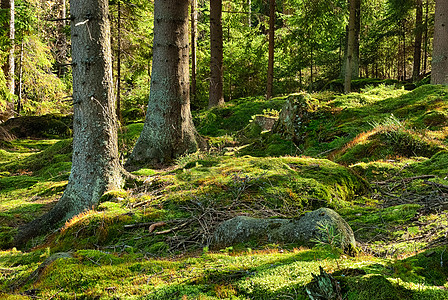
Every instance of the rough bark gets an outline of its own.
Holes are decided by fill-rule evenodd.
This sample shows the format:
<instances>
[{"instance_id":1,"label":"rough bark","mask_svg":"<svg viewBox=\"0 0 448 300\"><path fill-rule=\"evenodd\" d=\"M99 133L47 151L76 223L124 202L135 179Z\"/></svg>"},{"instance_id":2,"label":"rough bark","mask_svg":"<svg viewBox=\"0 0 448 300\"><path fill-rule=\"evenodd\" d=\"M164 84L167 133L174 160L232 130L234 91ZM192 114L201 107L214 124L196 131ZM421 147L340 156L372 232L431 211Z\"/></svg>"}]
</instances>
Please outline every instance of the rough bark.
<instances>
[{"instance_id":1,"label":"rough bark","mask_svg":"<svg viewBox=\"0 0 448 300\"><path fill-rule=\"evenodd\" d=\"M46 233L60 222L68 219L79 213L89 209L96 204L103 193L108 190L120 188L123 182L122 173L118 158L117 133L117 124L115 116L115 100L113 90L108 2L107 0L71 0L71 17L73 76L73 96L74 116L73 127L74 133L73 144L72 168L67 187L62 197L51 211L30 223L20 228L15 241L17 246L23 246L26 241L35 236Z\"/></svg>"},{"instance_id":2,"label":"rough bark","mask_svg":"<svg viewBox=\"0 0 448 300\"><path fill-rule=\"evenodd\" d=\"M423 5L422 0L416 0L416 22L415 29L414 52L413 73L412 77L413 81L417 81L419 78L421 66L421 50L422 46L423 26Z\"/></svg>"},{"instance_id":3,"label":"rough bark","mask_svg":"<svg viewBox=\"0 0 448 300\"><path fill-rule=\"evenodd\" d=\"M223 89L223 42L222 19L222 0L210 0L210 45L211 49L210 72L209 106L209 108L224 104Z\"/></svg>"},{"instance_id":4,"label":"rough bark","mask_svg":"<svg viewBox=\"0 0 448 300\"><path fill-rule=\"evenodd\" d=\"M432 65L431 84L448 84L448 1L444 0L436 0L435 16L434 33L434 47L432 59Z\"/></svg>"},{"instance_id":5,"label":"rough bark","mask_svg":"<svg viewBox=\"0 0 448 300\"><path fill-rule=\"evenodd\" d=\"M267 99L271 98L273 94L273 88L274 66L274 41L275 27L274 29L275 21L275 0L270 0L270 8L269 31L269 54L268 61L267 84Z\"/></svg>"},{"instance_id":6,"label":"rough bark","mask_svg":"<svg viewBox=\"0 0 448 300\"><path fill-rule=\"evenodd\" d=\"M359 78L360 73L359 66L359 55L360 57L359 50L360 43L359 38L360 38L361 22L361 0L355 0L355 17L354 21L355 31L355 35L353 53L351 60L351 66L352 64L351 73L351 79L355 79ZM341 78L345 79L346 71L346 66L348 51L347 53L348 47L349 26L347 26L346 31L345 45L344 52L344 58L342 62L341 71Z\"/></svg>"},{"instance_id":7,"label":"rough bark","mask_svg":"<svg viewBox=\"0 0 448 300\"><path fill-rule=\"evenodd\" d=\"M358 6L359 8L358 2L361 0L350 0L350 13L348 31L347 53L346 64L344 84L344 92L347 93L351 92L352 68L353 61L352 61L354 53L355 46L356 32L356 11Z\"/></svg>"},{"instance_id":8,"label":"rough bark","mask_svg":"<svg viewBox=\"0 0 448 300\"><path fill-rule=\"evenodd\" d=\"M192 69L191 80L190 91L191 99L193 103L196 98L196 76L197 70L196 72L197 64L197 20L198 16L197 11L197 0L191 0L191 71Z\"/></svg>"},{"instance_id":9,"label":"rough bark","mask_svg":"<svg viewBox=\"0 0 448 300\"><path fill-rule=\"evenodd\" d=\"M1 0L1 9L8 10L8 20L1 26L6 26L9 28L8 39L10 40L9 51L8 49L9 54L6 63L2 66L7 82L7 87L11 95L14 95L15 91L14 73L15 71L14 59L15 37L15 5L14 0Z\"/></svg>"},{"instance_id":10,"label":"rough bark","mask_svg":"<svg viewBox=\"0 0 448 300\"><path fill-rule=\"evenodd\" d=\"M138 165L168 163L174 158L188 152L195 152L199 147L197 141L201 141L194 127L190 110L189 85L189 59L188 36L188 0L155 0L154 5L154 41L152 74L149 100L146 118L143 130L127 163L128 168Z\"/></svg>"}]
</instances>

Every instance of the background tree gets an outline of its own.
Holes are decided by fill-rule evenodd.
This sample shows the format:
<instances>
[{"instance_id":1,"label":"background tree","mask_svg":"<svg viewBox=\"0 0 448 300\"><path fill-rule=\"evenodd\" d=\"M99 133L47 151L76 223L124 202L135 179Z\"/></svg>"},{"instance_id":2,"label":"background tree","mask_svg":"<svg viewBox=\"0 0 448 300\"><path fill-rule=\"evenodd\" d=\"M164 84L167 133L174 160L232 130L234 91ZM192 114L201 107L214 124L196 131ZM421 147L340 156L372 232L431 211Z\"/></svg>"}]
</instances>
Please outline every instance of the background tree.
<instances>
[{"instance_id":1,"label":"background tree","mask_svg":"<svg viewBox=\"0 0 448 300\"><path fill-rule=\"evenodd\" d=\"M270 0L269 11L269 52L268 50L269 56L268 62L267 83L267 99L271 99L273 92L274 66L274 48L275 26L275 0Z\"/></svg>"},{"instance_id":2,"label":"background tree","mask_svg":"<svg viewBox=\"0 0 448 300\"><path fill-rule=\"evenodd\" d=\"M353 68L352 69L353 64L357 37L356 36L357 31L356 28L357 19L357 10L359 11L360 4L360 0L350 0L350 12L348 30L347 45L346 66L345 70L344 87L344 92L347 93L351 92L351 84Z\"/></svg>"},{"instance_id":3,"label":"background tree","mask_svg":"<svg viewBox=\"0 0 448 300\"><path fill-rule=\"evenodd\" d=\"M448 2L444 0L436 0L435 16L434 33L434 49L433 54L432 65L431 84L448 84Z\"/></svg>"},{"instance_id":4,"label":"background tree","mask_svg":"<svg viewBox=\"0 0 448 300\"><path fill-rule=\"evenodd\" d=\"M150 94L147 112L143 130L127 163L130 166L137 164L152 163L166 163L178 156L188 152L194 152L199 148L198 141L200 140L193 124L190 110L189 91L189 58L188 35L188 0L155 0L154 5L154 25L153 62Z\"/></svg>"},{"instance_id":5,"label":"background tree","mask_svg":"<svg viewBox=\"0 0 448 300\"><path fill-rule=\"evenodd\" d=\"M113 91L108 2L104 0L71 0L71 22L73 58L73 96L74 114L73 127L74 131L72 165L69 181L64 194L51 211L30 223L20 228L16 238L16 244L23 247L25 242L35 236L45 233L59 222L66 220L81 212L89 209L96 204L103 193L110 189L120 188L123 182L122 177L122 169L119 164L117 141L117 124L115 116L115 99Z\"/></svg>"},{"instance_id":6,"label":"background tree","mask_svg":"<svg viewBox=\"0 0 448 300\"><path fill-rule=\"evenodd\" d=\"M223 40L222 17L222 0L210 0L210 47L211 51L210 66L210 81L209 104L209 108L212 107L224 104L223 89Z\"/></svg>"}]
</instances>

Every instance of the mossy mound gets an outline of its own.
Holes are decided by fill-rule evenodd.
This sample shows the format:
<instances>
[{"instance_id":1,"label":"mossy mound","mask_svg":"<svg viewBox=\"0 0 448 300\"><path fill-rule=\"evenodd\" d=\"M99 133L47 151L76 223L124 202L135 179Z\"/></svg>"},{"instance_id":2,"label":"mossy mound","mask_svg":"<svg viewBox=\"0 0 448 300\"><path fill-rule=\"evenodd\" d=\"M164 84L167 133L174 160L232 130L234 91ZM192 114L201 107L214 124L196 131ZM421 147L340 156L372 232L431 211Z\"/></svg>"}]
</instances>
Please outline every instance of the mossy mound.
<instances>
[{"instance_id":1,"label":"mossy mound","mask_svg":"<svg viewBox=\"0 0 448 300\"><path fill-rule=\"evenodd\" d=\"M268 101L261 97L252 97L248 98L243 98L227 103L223 106L199 112L193 113L193 115L195 126L200 134L211 136L221 136L227 134L232 134L243 129L249 122L254 115L261 114L265 111L279 111L285 101L285 97L274 98Z\"/></svg>"},{"instance_id":2,"label":"mossy mound","mask_svg":"<svg viewBox=\"0 0 448 300\"><path fill-rule=\"evenodd\" d=\"M427 137L416 131L396 126L380 126L369 132L362 133L340 150L336 151L332 154L332 158L336 161L347 165L359 162L365 162L399 158L422 157L431 157L436 153L446 148L441 142Z\"/></svg>"},{"instance_id":3,"label":"mossy mound","mask_svg":"<svg viewBox=\"0 0 448 300\"><path fill-rule=\"evenodd\" d=\"M49 114L51 115L35 116L26 116L10 119L1 125L6 130L18 138L39 138L58 137L67 138L71 136L72 132L72 115L64 116L66 115Z\"/></svg>"},{"instance_id":4,"label":"mossy mound","mask_svg":"<svg viewBox=\"0 0 448 300\"><path fill-rule=\"evenodd\" d=\"M273 158L257 158L247 156L238 158L231 157L223 158L206 167L198 160L189 163L192 168L182 168L176 171L175 180L175 185L169 189L173 190L167 198L177 201L184 201L193 197L208 198L218 202L227 203L231 201L241 200L249 203L263 201L272 206L278 207L289 206L295 207L297 211L324 206L336 208L347 205L355 196L366 192L367 188L366 183L348 169L330 161L310 158L289 157Z\"/></svg>"},{"instance_id":5,"label":"mossy mound","mask_svg":"<svg viewBox=\"0 0 448 300\"><path fill-rule=\"evenodd\" d=\"M71 166L72 144L72 139L67 139L58 142L48 147L42 151L35 153L18 160L14 160L0 165L0 171L5 171L14 172L21 171L32 172L39 176L46 176L53 177L60 174L61 172L65 173L69 171Z\"/></svg>"}]
</instances>

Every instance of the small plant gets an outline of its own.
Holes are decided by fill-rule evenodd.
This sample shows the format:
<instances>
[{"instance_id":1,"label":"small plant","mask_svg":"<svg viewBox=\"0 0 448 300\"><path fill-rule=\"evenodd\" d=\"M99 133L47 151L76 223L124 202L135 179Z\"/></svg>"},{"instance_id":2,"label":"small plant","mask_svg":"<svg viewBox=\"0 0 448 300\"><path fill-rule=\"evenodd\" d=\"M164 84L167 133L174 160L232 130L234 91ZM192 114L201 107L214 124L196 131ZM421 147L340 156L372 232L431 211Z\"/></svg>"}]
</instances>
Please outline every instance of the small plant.
<instances>
[{"instance_id":1,"label":"small plant","mask_svg":"<svg viewBox=\"0 0 448 300\"><path fill-rule=\"evenodd\" d=\"M342 235L338 232L337 232L335 227L331 225L327 224L324 224L320 223L318 227L319 231L320 231L317 238L311 240L314 242L319 246L329 246L333 249L340 247L342 247L343 243L342 242Z\"/></svg>"}]
</instances>

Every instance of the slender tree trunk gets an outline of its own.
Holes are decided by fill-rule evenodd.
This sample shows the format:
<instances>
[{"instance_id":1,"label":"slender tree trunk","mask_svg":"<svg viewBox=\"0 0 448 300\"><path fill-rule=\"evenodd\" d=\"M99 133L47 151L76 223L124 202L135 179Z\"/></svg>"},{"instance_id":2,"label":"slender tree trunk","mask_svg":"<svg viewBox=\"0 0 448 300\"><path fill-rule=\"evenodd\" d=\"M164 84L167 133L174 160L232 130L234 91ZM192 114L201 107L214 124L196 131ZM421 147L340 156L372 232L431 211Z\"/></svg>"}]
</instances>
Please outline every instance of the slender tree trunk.
<instances>
[{"instance_id":1,"label":"slender tree trunk","mask_svg":"<svg viewBox=\"0 0 448 300\"><path fill-rule=\"evenodd\" d=\"M251 19L252 11L252 4L251 0L248 0L248 26L251 27L252 23L252 17Z\"/></svg>"},{"instance_id":2,"label":"slender tree trunk","mask_svg":"<svg viewBox=\"0 0 448 300\"><path fill-rule=\"evenodd\" d=\"M224 104L223 89L223 43L222 20L222 0L210 0L210 45L211 49L210 72L211 72L210 77L209 102L209 108L222 105Z\"/></svg>"},{"instance_id":3,"label":"slender tree trunk","mask_svg":"<svg viewBox=\"0 0 448 300\"><path fill-rule=\"evenodd\" d=\"M350 11L348 31L347 54L345 73L344 86L344 93L351 93L352 67L353 62L352 60L355 49L356 29L356 12L357 4L356 2L360 0L350 0Z\"/></svg>"},{"instance_id":4,"label":"slender tree trunk","mask_svg":"<svg viewBox=\"0 0 448 300\"><path fill-rule=\"evenodd\" d=\"M196 90L197 56L197 20L198 16L197 11L197 0L191 0L191 68L192 72L191 77L190 94L191 100L194 104L196 97Z\"/></svg>"},{"instance_id":5,"label":"slender tree trunk","mask_svg":"<svg viewBox=\"0 0 448 300\"><path fill-rule=\"evenodd\" d=\"M22 39L20 50L19 72L19 87L18 96L17 111L17 115L19 116L21 111L22 103L23 83L23 66L24 46L24 42Z\"/></svg>"},{"instance_id":6,"label":"slender tree trunk","mask_svg":"<svg viewBox=\"0 0 448 300\"><path fill-rule=\"evenodd\" d=\"M429 4L429 0L426 0L425 9L425 30L424 49L424 58L423 69L425 75L427 71L427 67L428 49L428 16Z\"/></svg>"},{"instance_id":7,"label":"slender tree trunk","mask_svg":"<svg viewBox=\"0 0 448 300\"><path fill-rule=\"evenodd\" d=\"M436 0L435 16L434 31L434 46L432 62L431 84L448 84L448 1L444 0Z\"/></svg>"},{"instance_id":8,"label":"slender tree trunk","mask_svg":"<svg viewBox=\"0 0 448 300\"><path fill-rule=\"evenodd\" d=\"M413 77L413 81L417 81L419 79L421 63L421 50L422 46L423 24L423 7L422 0L416 0L416 19L415 32L414 51L413 74L412 79Z\"/></svg>"},{"instance_id":9,"label":"slender tree trunk","mask_svg":"<svg viewBox=\"0 0 448 300\"><path fill-rule=\"evenodd\" d=\"M270 0L270 5L269 34L269 56L268 61L267 84L267 99L271 98L273 94L273 89L274 67L274 48L275 26L275 0Z\"/></svg>"},{"instance_id":10,"label":"slender tree trunk","mask_svg":"<svg viewBox=\"0 0 448 300\"><path fill-rule=\"evenodd\" d=\"M313 62L314 64L313 58L314 60L313 56L313 52L314 50L312 45L311 44L310 61L310 81L309 90L310 92L313 91Z\"/></svg>"},{"instance_id":11,"label":"slender tree trunk","mask_svg":"<svg viewBox=\"0 0 448 300\"><path fill-rule=\"evenodd\" d=\"M61 0L60 5L60 15L61 21L59 21L58 25L57 48L58 52L57 53L57 63L59 64L58 69L58 76L62 76L65 72L65 71L67 60L68 49L66 36L64 31L66 23L65 18L66 20L66 2L65 0Z\"/></svg>"},{"instance_id":12,"label":"slender tree trunk","mask_svg":"<svg viewBox=\"0 0 448 300\"><path fill-rule=\"evenodd\" d=\"M71 0L71 23L73 63L73 104L74 108L73 127L74 132L73 145L72 166L68 184L62 197L49 213L20 228L15 241L18 246L24 246L24 242L35 236L46 233L50 229L55 227L59 222L64 221L94 206L105 191L120 188L123 182L122 169L119 163L117 140L117 123L115 113L115 99L113 89L112 68L108 0Z\"/></svg>"},{"instance_id":13,"label":"slender tree trunk","mask_svg":"<svg viewBox=\"0 0 448 300\"><path fill-rule=\"evenodd\" d=\"M154 0L154 37L152 74L148 107L144 127L132 153L127 162L127 166L131 168L137 165L150 164L169 163L176 157L183 154L197 151L202 140L198 135L194 127L190 110L189 85L188 10L189 0Z\"/></svg>"},{"instance_id":14,"label":"slender tree trunk","mask_svg":"<svg viewBox=\"0 0 448 300\"><path fill-rule=\"evenodd\" d=\"M351 78L355 79L359 78L359 55L360 57L359 48L359 41L361 26L361 0L355 0L354 7L350 7L350 9L354 9L354 33L353 52L351 60L351 64L352 68L351 73ZM346 75L346 71L348 51L349 29L349 24L346 28L345 44L344 57L341 67L341 72L340 76L345 80ZM353 0L348 0L351 6L350 2Z\"/></svg>"},{"instance_id":15,"label":"slender tree trunk","mask_svg":"<svg viewBox=\"0 0 448 300\"><path fill-rule=\"evenodd\" d=\"M122 28L121 21L121 0L118 0L117 10L118 8L117 16L118 20L117 21L117 71L117 81L116 102L116 113L117 117L120 122L122 121L121 106L121 26Z\"/></svg>"},{"instance_id":16,"label":"slender tree trunk","mask_svg":"<svg viewBox=\"0 0 448 300\"><path fill-rule=\"evenodd\" d=\"M4 67L5 72L5 76L7 80L7 86L9 91L11 95L15 95L15 35L15 4L14 0L2 0L2 8L9 10L9 37L10 45L7 65Z\"/></svg>"},{"instance_id":17,"label":"slender tree trunk","mask_svg":"<svg viewBox=\"0 0 448 300\"><path fill-rule=\"evenodd\" d=\"M406 34L404 21L402 26L403 30L403 59L402 63L403 67L403 80L405 81L407 77L406 66L406 59L407 55L406 50Z\"/></svg>"}]
</instances>

